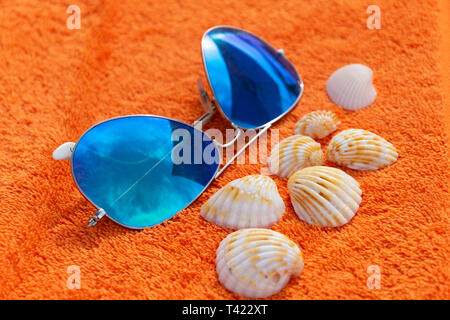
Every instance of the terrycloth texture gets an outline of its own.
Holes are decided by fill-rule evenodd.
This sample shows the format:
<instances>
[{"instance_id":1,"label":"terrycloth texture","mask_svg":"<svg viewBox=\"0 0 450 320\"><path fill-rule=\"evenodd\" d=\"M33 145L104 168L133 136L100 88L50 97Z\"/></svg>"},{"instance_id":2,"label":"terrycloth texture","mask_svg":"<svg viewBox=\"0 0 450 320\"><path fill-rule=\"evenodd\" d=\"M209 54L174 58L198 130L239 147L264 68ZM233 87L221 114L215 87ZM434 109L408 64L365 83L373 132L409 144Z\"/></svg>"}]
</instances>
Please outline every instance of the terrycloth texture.
<instances>
[{"instance_id":1,"label":"terrycloth texture","mask_svg":"<svg viewBox=\"0 0 450 320\"><path fill-rule=\"evenodd\" d=\"M439 0L438 3L440 12L438 21L441 30L440 47L439 55L440 57L441 75L442 79L443 87L444 108L446 117L444 120L447 125L447 136L450 136L450 35L450 1L446 0Z\"/></svg>"},{"instance_id":2,"label":"terrycloth texture","mask_svg":"<svg viewBox=\"0 0 450 320\"><path fill-rule=\"evenodd\" d=\"M438 1L377 1L382 13L382 30L368 30L366 8L371 2L361 0L307 1L171 1L75 1L81 8L81 30L66 29L68 1L45 2L6 0L0 6L0 140L0 298L83 298L220 299L240 298L222 287L217 280L214 260L218 243L231 231L213 225L200 217L200 206L218 189L236 178L260 172L261 165L233 165L192 205L162 225L138 232L126 229L105 218L94 228L87 228L87 219L96 211L76 189L71 177L69 162L52 160L51 152L64 141L74 141L94 123L120 115L149 113L191 122L202 114L196 91L196 78L203 75L200 47L201 36L210 26L223 24L241 27L259 35L275 46L282 48L303 77L306 91L298 106L274 126L282 139L292 134L295 122L307 112L322 109L335 111L343 122L340 129L361 128L375 132L394 144L400 153L399 162L382 170L370 172L345 171L358 180L363 191L363 201L354 219L340 229L322 229L308 225L297 218L290 203L285 179L275 178L287 208L285 216L272 228L286 235L300 246L305 258L305 271L273 299L323 299L449 298L448 253L449 176L448 143L445 131L439 59ZM378 96L373 105L357 112L345 112L328 99L325 89L326 80L333 71L349 63L362 63L372 67ZM81 270L81 290L69 290L66 285L69 265L79 265ZM381 290L369 290L366 284L370 264L381 267ZM218 113L208 126L225 130L229 125ZM321 141L325 150L330 138Z\"/></svg>"}]
</instances>

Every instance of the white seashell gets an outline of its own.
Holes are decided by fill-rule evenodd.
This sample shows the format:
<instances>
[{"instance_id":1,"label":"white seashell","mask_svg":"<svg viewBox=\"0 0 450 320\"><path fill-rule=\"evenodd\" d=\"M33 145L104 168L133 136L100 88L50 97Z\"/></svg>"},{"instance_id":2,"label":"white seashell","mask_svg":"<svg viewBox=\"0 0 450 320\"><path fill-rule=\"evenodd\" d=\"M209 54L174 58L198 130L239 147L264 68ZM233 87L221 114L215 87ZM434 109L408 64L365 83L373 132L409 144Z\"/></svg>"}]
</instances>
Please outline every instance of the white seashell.
<instances>
[{"instance_id":1,"label":"white seashell","mask_svg":"<svg viewBox=\"0 0 450 320\"><path fill-rule=\"evenodd\" d=\"M310 224L320 226L335 227L343 225L350 221L357 211L361 202L361 196L362 192L357 181L352 177L341 170L336 168L321 166L309 167L298 171L288 180L288 188L292 204L296 213L300 219Z\"/></svg>"},{"instance_id":2,"label":"white seashell","mask_svg":"<svg viewBox=\"0 0 450 320\"><path fill-rule=\"evenodd\" d=\"M216 256L216 270L220 283L227 289L233 292L249 298L264 298L277 293L285 287L291 278L299 276L303 270L303 258L300 250L295 243L282 234L269 229L243 229L229 234L220 244Z\"/></svg>"},{"instance_id":3,"label":"white seashell","mask_svg":"<svg viewBox=\"0 0 450 320\"><path fill-rule=\"evenodd\" d=\"M376 170L392 164L397 161L398 153L393 145L379 136L369 131L360 129L349 129L341 132L334 136L330 142L327 152L327 159L332 162L356 170Z\"/></svg>"},{"instance_id":4,"label":"white seashell","mask_svg":"<svg viewBox=\"0 0 450 320\"><path fill-rule=\"evenodd\" d=\"M272 173L284 178L287 178L300 169L310 166L321 165L324 160L324 156L320 144L312 139L311 137L299 135L294 135L282 140L272 151L268 161L269 168Z\"/></svg>"},{"instance_id":5,"label":"white seashell","mask_svg":"<svg viewBox=\"0 0 450 320\"><path fill-rule=\"evenodd\" d=\"M330 111L326 111L320 110L309 113L305 115L296 123L294 131L296 135L305 135L310 137L314 139L321 139L325 137L336 130L341 123L335 114Z\"/></svg>"},{"instance_id":6,"label":"white seashell","mask_svg":"<svg viewBox=\"0 0 450 320\"><path fill-rule=\"evenodd\" d=\"M207 220L220 226L233 229L237 229L255 227L262 228L269 227L279 220L285 212L285 205L278 192L276 184L270 177L262 175L251 175L233 181L229 183L213 195L201 208L201 215Z\"/></svg>"},{"instance_id":7,"label":"white seashell","mask_svg":"<svg viewBox=\"0 0 450 320\"><path fill-rule=\"evenodd\" d=\"M373 74L372 70L366 66L361 64L350 64L335 71L330 77L327 82L326 88L328 95L333 102L338 105L347 110L357 110L368 106L374 102L377 94L372 82Z\"/></svg>"},{"instance_id":8,"label":"white seashell","mask_svg":"<svg viewBox=\"0 0 450 320\"><path fill-rule=\"evenodd\" d=\"M67 142L57 147L59 148L55 149L52 155L55 160L66 160L71 158L76 144L73 142Z\"/></svg>"}]
</instances>

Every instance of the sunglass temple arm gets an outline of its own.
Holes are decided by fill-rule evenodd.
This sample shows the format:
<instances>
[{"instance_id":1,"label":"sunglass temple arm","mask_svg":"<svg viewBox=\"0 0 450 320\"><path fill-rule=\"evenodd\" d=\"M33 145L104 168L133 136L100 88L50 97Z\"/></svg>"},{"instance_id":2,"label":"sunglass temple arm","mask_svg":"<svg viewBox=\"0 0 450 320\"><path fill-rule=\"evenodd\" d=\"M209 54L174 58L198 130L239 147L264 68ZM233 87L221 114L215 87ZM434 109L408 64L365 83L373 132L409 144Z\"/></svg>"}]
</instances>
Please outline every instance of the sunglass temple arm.
<instances>
[{"instance_id":1,"label":"sunglass temple arm","mask_svg":"<svg viewBox=\"0 0 450 320\"><path fill-rule=\"evenodd\" d=\"M214 179L218 178L226 168L236 160L251 144L258 139L258 137L267 131L271 126L270 122L269 124L259 130L258 134L253 137L249 141L249 142L240 149L215 175ZM232 142L234 143L234 141L238 138L234 138ZM237 136L238 137L240 132L240 128Z\"/></svg>"}]
</instances>

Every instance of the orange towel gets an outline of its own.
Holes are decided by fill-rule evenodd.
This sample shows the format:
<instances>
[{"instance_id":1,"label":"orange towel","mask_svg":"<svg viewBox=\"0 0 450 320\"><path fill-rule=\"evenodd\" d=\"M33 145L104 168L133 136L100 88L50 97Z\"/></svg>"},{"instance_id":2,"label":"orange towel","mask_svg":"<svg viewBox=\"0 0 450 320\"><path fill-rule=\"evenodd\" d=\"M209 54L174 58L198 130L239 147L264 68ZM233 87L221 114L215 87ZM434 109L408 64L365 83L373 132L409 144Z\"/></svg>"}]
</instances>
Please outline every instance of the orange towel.
<instances>
[{"instance_id":1,"label":"orange towel","mask_svg":"<svg viewBox=\"0 0 450 320\"><path fill-rule=\"evenodd\" d=\"M305 257L305 270L273 299L428 299L449 299L448 245L449 183L448 141L444 119L449 119L443 108L443 92L440 73L438 7L437 0L402 0L376 1L381 10L381 30L369 30L366 25L368 0L284 1L217 0L201 1L75 1L81 7L81 29L69 30L66 26L68 1L57 4L27 0L22 1L6 0L0 6L0 288L0 299L30 298L96 299L100 298L201 299L221 299L240 298L222 287L217 280L214 259L218 244L230 231L208 223L199 216L200 206L218 189L236 178L260 172L262 165L234 164L191 206L163 224L143 231L128 230L105 218L94 228L87 228L87 219L96 211L76 189L71 177L69 162L52 160L51 152L64 141L74 141L93 124L115 116L146 113L167 116L190 123L202 114L196 91L196 78L203 75L200 47L201 35L211 26L222 24L244 28L262 37L275 46L283 48L306 82L304 95L297 107L274 126L282 139L292 134L295 122L305 113L320 109L335 111L343 122L340 129L361 128L375 132L394 144L400 153L398 163L379 171L361 172L344 169L362 184L363 199L360 209L349 224L337 229L322 229L308 225L297 218L290 203L285 179L275 178L287 208L285 216L272 229L283 233L298 244ZM372 67L378 96L372 106L356 112L346 112L328 100L325 89L326 80L332 72L344 65L357 62ZM72 290L67 287L68 269L72 264L80 267L81 288ZM381 288L370 290L366 284L372 264L380 268ZM218 113L208 126L224 130L230 126Z\"/></svg>"}]
</instances>

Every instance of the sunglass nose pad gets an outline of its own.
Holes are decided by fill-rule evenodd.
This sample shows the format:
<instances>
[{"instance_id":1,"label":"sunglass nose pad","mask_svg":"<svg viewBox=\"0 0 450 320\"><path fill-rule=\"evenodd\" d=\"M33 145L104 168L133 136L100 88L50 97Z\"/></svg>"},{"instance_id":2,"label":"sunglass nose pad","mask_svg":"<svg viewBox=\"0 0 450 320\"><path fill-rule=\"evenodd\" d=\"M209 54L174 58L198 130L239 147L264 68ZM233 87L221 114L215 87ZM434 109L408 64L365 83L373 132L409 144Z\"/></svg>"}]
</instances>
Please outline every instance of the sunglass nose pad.
<instances>
[{"instance_id":1,"label":"sunglass nose pad","mask_svg":"<svg viewBox=\"0 0 450 320\"><path fill-rule=\"evenodd\" d=\"M205 112L211 112L213 108L213 103L212 103L208 94L205 89L201 78L198 78L197 83L198 92L200 101L203 108Z\"/></svg>"},{"instance_id":2,"label":"sunglass nose pad","mask_svg":"<svg viewBox=\"0 0 450 320\"><path fill-rule=\"evenodd\" d=\"M200 118L194 122L194 126L201 125L202 125L208 122L217 109L215 104L210 98L204 87L203 83L201 79L202 78L198 78L197 83L198 92L200 101L202 107L206 113Z\"/></svg>"},{"instance_id":3,"label":"sunglass nose pad","mask_svg":"<svg viewBox=\"0 0 450 320\"><path fill-rule=\"evenodd\" d=\"M67 142L57 147L59 148L55 149L52 155L54 160L66 160L71 158L73 153L75 149L75 145L77 145L73 142Z\"/></svg>"}]
</instances>

